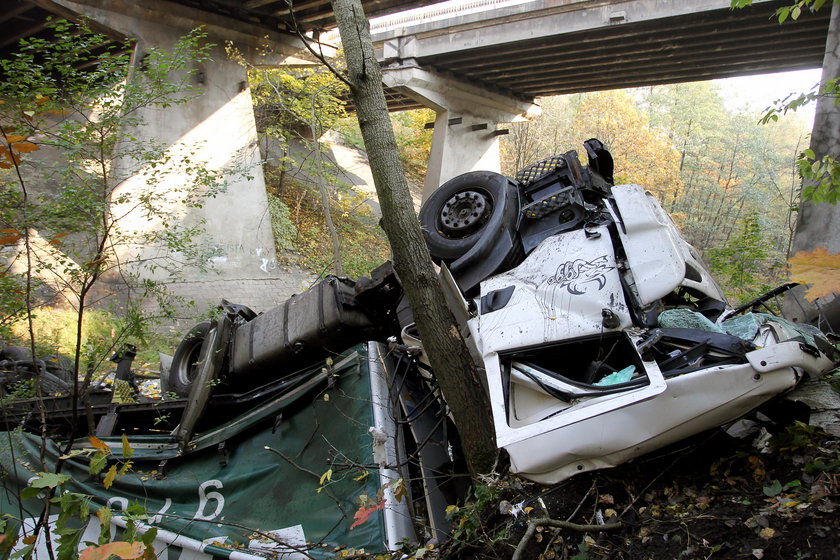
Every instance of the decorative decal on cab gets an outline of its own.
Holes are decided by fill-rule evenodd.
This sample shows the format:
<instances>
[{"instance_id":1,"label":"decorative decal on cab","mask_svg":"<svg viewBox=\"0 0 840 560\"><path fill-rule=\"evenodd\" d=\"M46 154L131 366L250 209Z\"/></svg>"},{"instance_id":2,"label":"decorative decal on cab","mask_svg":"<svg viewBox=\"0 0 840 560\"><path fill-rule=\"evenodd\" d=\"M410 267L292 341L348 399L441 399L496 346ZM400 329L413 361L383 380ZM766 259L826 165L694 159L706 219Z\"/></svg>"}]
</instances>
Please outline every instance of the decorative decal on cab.
<instances>
[{"instance_id":1,"label":"decorative decal on cab","mask_svg":"<svg viewBox=\"0 0 840 560\"><path fill-rule=\"evenodd\" d=\"M571 295L581 295L586 293L593 285L597 285L597 291L602 290L606 283L605 274L616 267L609 265L608 255L602 255L590 261L579 259L562 263L558 268L554 276L548 279L548 285L556 284L561 288L565 287Z\"/></svg>"}]
</instances>

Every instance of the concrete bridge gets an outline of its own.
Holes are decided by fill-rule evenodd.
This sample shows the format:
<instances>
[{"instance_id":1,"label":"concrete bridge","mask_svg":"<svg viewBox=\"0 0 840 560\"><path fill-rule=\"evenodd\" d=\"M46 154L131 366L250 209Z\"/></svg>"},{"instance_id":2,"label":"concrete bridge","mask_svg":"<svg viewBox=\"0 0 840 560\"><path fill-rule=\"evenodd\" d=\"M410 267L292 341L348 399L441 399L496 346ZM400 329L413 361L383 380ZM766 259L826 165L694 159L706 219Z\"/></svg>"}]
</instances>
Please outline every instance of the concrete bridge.
<instances>
[{"instance_id":1,"label":"concrete bridge","mask_svg":"<svg viewBox=\"0 0 840 560\"><path fill-rule=\"evenodd\" d=\"M389 106L394 109L428 107L436 110L435 136L424 188L425 196L447 179L472 168L498 170L498 137L492 134L497 124L528 118L538 111L533 102L543 96L701 80L820 67L824 57L831 10L804 15L794 24L781 25L769 16L787 1L758 1L747 9L730 10L730 0L476 0L459 9L433 6L413 14L384 17L374 23L372 33L377 55L383 66ZM482 103L482 97L492 99L493 103Z\"/></svg>"}]
</instances>

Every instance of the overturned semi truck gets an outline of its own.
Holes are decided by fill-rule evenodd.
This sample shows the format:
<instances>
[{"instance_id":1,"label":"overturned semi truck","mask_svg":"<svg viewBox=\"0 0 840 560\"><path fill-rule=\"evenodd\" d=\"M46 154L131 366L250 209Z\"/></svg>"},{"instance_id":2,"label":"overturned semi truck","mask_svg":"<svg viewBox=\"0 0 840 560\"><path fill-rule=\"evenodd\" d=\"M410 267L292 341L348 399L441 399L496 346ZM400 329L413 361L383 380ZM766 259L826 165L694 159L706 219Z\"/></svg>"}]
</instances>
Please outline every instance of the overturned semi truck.
<instances>
[{"instance_id":1,"label":"overturned semi truck","mask_svg":"<svg viewBox=\"0 0 840 560\"><path fill-rule=\"evenodd\" d=\"M637 185L614 185L612 155L597 139L585 142L587 166L574 150L527 166L513 178L486 171L466 173L443 184L424 204L419 217L431 255L440 266L441 286L487 386L498 445L509 457L512 472L548 485L582 472L614 466L704 430L726 424L832 367L840 357L832 339L812 326L789 322L770 311L769 303L793 285L784 286L739 307L731 307L700 258L653 196ZM217 321L199 324L184 337L160 383L179 399L93 406L98 436L110 446L114 462L124 458L121 435L132 441L132 461L156 473L145 480L115 483L115 489L144 495L158 515L152 522L206 552L214 532L239 546L241 554L296 554L296 547L329 555L311 542L396 548L402 539L418 537L413 519L420 510L426 513L423 538L445 539L449 528L443 511L461 495L466 481L457 432L430 367L396 275L387 263L359 281L331 277L261 315L244 306L223 302ZM248 541L220 522L222 517L248 520L249 511L225 510L228 490L262 510L275 508L269 532L283 542ZM375 510L364 536L350 531L354 511L367 507ZM190 488L198 503L165 494L172 487ZM67 405L55 402L52 421L67 420ZM116 503L87 480L83 487L106 502ZM17 417L18 422L34 428L38 419ZM260 490L241 490L244 478ZM34 446L33 436L23 435L23 445ZM160 546L180 546L174 537Z\"/></svg>"}]
</instances>

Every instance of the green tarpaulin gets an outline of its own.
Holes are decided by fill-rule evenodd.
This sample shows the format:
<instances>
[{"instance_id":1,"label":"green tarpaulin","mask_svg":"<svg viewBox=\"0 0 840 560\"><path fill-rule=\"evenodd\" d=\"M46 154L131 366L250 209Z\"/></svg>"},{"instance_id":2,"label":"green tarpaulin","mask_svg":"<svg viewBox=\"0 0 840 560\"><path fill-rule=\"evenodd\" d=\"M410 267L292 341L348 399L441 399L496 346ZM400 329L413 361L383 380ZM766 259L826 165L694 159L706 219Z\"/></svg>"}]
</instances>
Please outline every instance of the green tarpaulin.
<instances>
[{"instance_id":1,"label":"green tarpaulin","mask_svg":"<svg viewBox=\"0 0 840 560\"><path fill-rule=\"evenodd\" d=\"M200 558L206 555L229 555L229 547L242 552L271 556L279 555L276 543L261 541L255 531L272 532L285 542L305 548L308 543L325 543L326 547L312 548L308 553L316 557L331 557L330 551L338 545L375 551L386 549L384 519L379 510L363 524L350 531L360 496L365 495L375 500L381 483L373 457L373 441L369 430L374 424L367 351L360 346L343 361L336 360L337 365L324 382L258 425L237 432L231 427L221 450L216 446L167 461L163 477L156 462L135 461L130 473L118 479L110 489L105 490L101 476L90 476L86 457L69 459L61 471L74 478L63 489L91 495L96 503L118 511L133 503L141 504L153 518L149 521L161 530L164 540L179 537L181 546L173 546L160 558ZM36 435L19 432L7 432L0 434L0 459L3 481L0 503L1 512L20 519L19 490L41 469L39 459L42 440ZM52 470L59 452L55 441L46 441L47 470ZM23 518L40 516L41 504L37 501L23 502ZM215 542L198 556L180 551L202 543ZM154 443L155 438L144 434L142 441ZM168 434L160 435L161 442L172 441ZM331 469L330 477L320 478Z\"/></svg>"}]
</instances>

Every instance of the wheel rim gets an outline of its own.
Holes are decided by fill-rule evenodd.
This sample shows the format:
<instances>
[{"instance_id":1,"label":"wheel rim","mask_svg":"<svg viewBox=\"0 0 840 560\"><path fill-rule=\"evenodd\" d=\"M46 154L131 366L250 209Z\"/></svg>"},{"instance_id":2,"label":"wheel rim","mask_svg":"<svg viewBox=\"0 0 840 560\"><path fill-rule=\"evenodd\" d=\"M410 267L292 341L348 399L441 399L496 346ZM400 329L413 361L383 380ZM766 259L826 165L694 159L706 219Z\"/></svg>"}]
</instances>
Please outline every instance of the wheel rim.
<instances>
[{"instance_id":1,"label":"wheel rim","mask_svg":"<svg viewBox=\"0 0 840 560\"><path fill-rule=\"evenodd\" d=\"M442 233L451 238L463 238L479 229L485 224L492 214L492 204L489 198L483 193L467 189L456 194L445 202L440 213L440 220Z\"/></svg>"}]
</instances>

